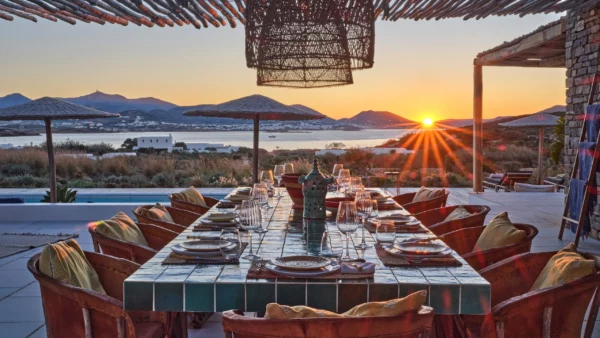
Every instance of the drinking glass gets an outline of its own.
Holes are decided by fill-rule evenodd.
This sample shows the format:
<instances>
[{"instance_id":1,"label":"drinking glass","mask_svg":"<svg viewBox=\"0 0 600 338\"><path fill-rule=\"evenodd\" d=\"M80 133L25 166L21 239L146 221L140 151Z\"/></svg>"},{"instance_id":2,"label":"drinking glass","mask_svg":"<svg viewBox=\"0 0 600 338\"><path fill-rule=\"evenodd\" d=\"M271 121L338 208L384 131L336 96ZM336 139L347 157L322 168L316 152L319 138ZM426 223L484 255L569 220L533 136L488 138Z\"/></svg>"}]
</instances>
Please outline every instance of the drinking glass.
<instances>
[{"instance_id":1,"label":"drinking glass","mask_svg":"<svg viewBox=\"0 0 600 338\"><path fill-rule=\"evenodd\" d=\"M378 206L378 202L376 199L372 199L372 205L371 214L368 216L371 218L377 218L379 214Z\"/></svg>"},{"instance_id":2,"label":"drinking glass","mask_svg":"<svg viewBox=\"0 0 600 338\"><path fill-rule=\"evenodd\" d=\"M250 231L254 231L260 233L267 232L262 229L262 215L260 206L256 200L247 200L242 202L239 208L239 223L240 227L244 230Z\"/></svg>"},{"instance_id":3,"label":"drinking glass","mask_svg":"<svg viewBox=\"0 0 600 338\"><path fill-rule=\"evenodd\" d=\"M322 238L320 251L322 256L334 258L339 261L341 259L343 252L343 241L340 233L334 232L336 233L330 233L327 231L325 231Z\"/></svg>"},{"instance_id":4,"label":"drinking glass","mask_svg":"<svg viewBox=\"0 0 600 338\"><path fill-rule=\"evenodd\" d=\"M263 183L267 185L267 189L269 189L270 190L273 186L274 182L273 173L271 170L263 170L265 171L261 171L259 178L261 183Z\"/></svg>"},{"instance_id":5,"label":"drinking glass","mask_svg":"<svg viewBox=\"0 0 600 338\"><path fill-rule=\"evenodd\" d=\"M288 174L293 173L294 173L294 167L292 163L285 163L284 166L284 173Z\"/></svg>"},{"instance_id":6,"label":"drinking glass","mask_svg":"<svg viewBox=\"0 0 600 338\"><path fill-rule=\"evenodd\" d=\"M332 176L336 181L336 197L339 192L340 184L338 180L337 179L339 175L340 170L344 169L343 168L343 164L334 164L331 177Z\"/></svg>"},{"instance_id":7,"label":"drinking glass","mask_svg":"<svg viewBox=\"0 0 600 338\"><path fill-rule=\"evenodd\" d=\"M269 200L268 189L267 185L264 183L255 183L253 186L252 194L251 195L252 199L254 199L258 201L258 202L261 206L262 207L268 209L273 207L269 205Z\"/></svg>"},{"instance_id":8,"label":"drinking glass","mask_svg":"<svg viewBox=\"0 0 600 338\"><path fill-rule=\"evenodd\" d=\"M273 173L276 180L277 180L278 184L278 191L277 198L281 198L282 197L281 190L281 185L282 175L284 172L284 166L282 165L275 165Z\"/></svg>"},{"instance_id":9,"label":"drinking glass","mask_svg":"<svg viewBox=\"0 0 600 338\"><path fill-rule=\"evenodd\" d=\"M376 238L377 242L383 245L393 245L396 235L395 225L393 220L377 220L376 223Z\"/></svg>"},{"instance_id":10,"label":"drinking glass","mask_svg":"<svg viewBox=\"0 0 600 338\"><path fill-rule=\"evenodd\" d=\"M360 177L356 177L356 176L350 178L349 187L350 192L352 193L356 192L359 188L360 185L362 185L362 178Z\"/></svg>"},{"instance_id":11,"label":"drinking glass","mask_svg":"<svg viewBox=\"0 0 600 338\"><path fill-rule=\"evenodd\" d=\"M223 257L227 259L237 259L239 256L241 248L241 242L240 235L238 230L234 228L235 229L222 229L220 236L220 250Z\"/></svg>"},{"instance_id":12,"label":"drinking glass","mask_svg":"<svg viewBox=\"0 0 600 338\"><path fill-rule=\"evenodd\" d=\"M341 188L345 188L344 189L347 193L348 187L348 186L350 183L350 170L348 169L340 169L337 180Z\"/></svg>"},{"instance_id":13,"label":"drinking glass","mask_svg":"<svg viewBox=\"0 0 600 338\"><path fill-rule=\"evenodd\" d=\"M346 238L346 255L340 260L345 261L353 260L350 256L349 248L350 234L356 231L358 227L359 221L359 217L357 212L356 203L349 201L343 201L339 203L338 211L336 217L336 223L338 228L341 233L345 234Z\"/></svg>"},{"instance_id":14,"label":"drinking glass","mask_svg":"<svg viewBox=\"0 0 600 338\"><path fill-rule=\"evenodd\" d=\"M372 201L370 198L370 192L360 191L357 194L355 202L359 216L360 216L362 224L362 238L360 244L356 245L355 248L364 250L373 246L368 244L367 245L365 238L365 224L372 211Z\"/></svg>"}]
</instances>

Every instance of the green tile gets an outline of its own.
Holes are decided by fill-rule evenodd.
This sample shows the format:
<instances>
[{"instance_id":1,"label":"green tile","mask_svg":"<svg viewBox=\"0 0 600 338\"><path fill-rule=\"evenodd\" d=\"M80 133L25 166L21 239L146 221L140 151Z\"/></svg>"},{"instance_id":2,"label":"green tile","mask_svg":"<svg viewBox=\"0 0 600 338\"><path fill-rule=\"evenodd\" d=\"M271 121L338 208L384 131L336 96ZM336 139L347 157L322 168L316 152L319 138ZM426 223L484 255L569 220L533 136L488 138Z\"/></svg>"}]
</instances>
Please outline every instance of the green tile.
<instances>
[{"instance_id":1,"label":"green tile","mask_svg":"<svg viewBox=\"0 0 600 338\"><path fill-rule=\"evenodd\" d=\"M149 282L135 282L125 281L124 286L124 296L125 294L124 305L125 309L135 311L137 310L142 311L153 311L153 283Z\"/></svg>"},{"instance_id":2,"label":"green tile","mask_svg":"<svg viewBox=\"0 0 600 338\"><path fill-rule=\"evenodd\" d=\"M394 299L398 298L399 290L398 284L394 283L395 284L369 284L369 302L385 301Z\"/></svg>"},{"instance_id":3,"label":"green tile","mask_svg":"<svg viewBox=\"0 0 600 338\"><path fill-rule=\"evenodd\" d=\"M213 312L215 308L214 289L214 284L202 283L185 283L185 311L190 312Z\"/></svg>"},{"instance_id":4,"label":"green tile","mask_svg":"<svg viewBox=\"0 0 600 338\"><path fill-rule=\"evenodd\" d=\"M155 307L155 311L183 311L183 283L160 283L154 283L154 290L155 294L154 297Z\"/></svg>"},{"instance_id":5,"label":"green tile","mask_svg":"<svg viewBox=\"0 0 600 338\"><path fill-rule=\"evenodd\" d=\"M216 284L216 311L221 312L229 310L236 310L234 309L244 310L245 306L245 284L235 284Z\"/></svg>"},{"instance_id":6,"label":"green tile","mask_svg":"<svg viewBox=\"0 0 600 338\"><path fill-rule=\"evenodd\" d=\"M368 302L367 296L368 288L368 284L346 284L342 283L338 285L338 312L342 313L347 311L357 305Z\"/></svg>"},{"instance_id":7,"label":"green tile","mask_svg":"<svg viewBox=\"0 0 600 338\"><path fill-rule=\"evenodd\" d=\"M471 314L475 315L486 314L491 311L491 292L490 285L474 284L468 284L473 280L478 283L479 278L475 278L471 279L467 278L459 278L461 285L461 314Z\"/></svg>"},{"instance_id":8,"label":"green tile","mask_svg":"<svg viewBox=\"0 0 600 338\"><path fill-rule=\"evenodd\" d=\"M275 291L275 283L247 283L246 286L246 311L251 312L266 312L266 304L276 302Z\"/></svg>"},{"instance_id":9,"label":"green tile","mask_svg":"<svg viewBox=\"0 0 600 338\"><path fill-rule=\"evenodd\" d=\"M459 314L460 298L460 284L449 284L445 285L437 284L431 284L430 287L430 305L434 310L436 314Z\"/></svg>"},{"instance_id":10,"label":"green tile","mask_svg":"<svg viewBox=\"0 0 600 338\"><path fill-rule=\"evenodd\" d=\"M300 284L292 283L277 283L277 303L284 305L292 306L301 305L306 305L306 296L305 298L306 284L304 283Z\"/></svg>"},{"instance_id":11,"label":"green tile","mask_svg":"<svg viewBox=\"0 0 600 338\"><path fill-rule=\"evenodd\" d=\"M315 284L307 284L307 305L311 307L330 311L335 312L337 311L337 293L336 284L330 284L319 283Z\"/></svg>"}]
</instances>

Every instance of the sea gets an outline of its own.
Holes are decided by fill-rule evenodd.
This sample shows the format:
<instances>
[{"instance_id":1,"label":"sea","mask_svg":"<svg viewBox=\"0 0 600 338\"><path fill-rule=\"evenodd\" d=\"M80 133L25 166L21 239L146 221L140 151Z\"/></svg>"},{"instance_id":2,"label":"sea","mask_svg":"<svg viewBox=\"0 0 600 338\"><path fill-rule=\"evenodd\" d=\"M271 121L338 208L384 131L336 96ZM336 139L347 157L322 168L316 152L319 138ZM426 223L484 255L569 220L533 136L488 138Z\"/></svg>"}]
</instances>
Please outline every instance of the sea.
<instances>
[{"instance_id":1,"label":"sea","mask_svg":"<svg viewBox=\"0 0 600 338\"><path fill-rule=\"evenodd\" d=\"M277 132L261 131L259 138L259 147L270 151L280 149L292 150L297 149L324 149L326 145L335 142L341 142L347 147L371 147L380 145L390 139L395 139L413 131L409 129L365 129L358 131L324 130L314 131L286 132ZM127 138L136 138L142 136L167 136L171 134L176 142L199 143L211 143L235 146L252 147L252 139L253 135L251 131L205 131L200 132L135 132L113 133L71 133L67 134L57 133L53 134L54 143L70 139L86 144L109 143L118 149ZM5 144L10 143L16 146L38 145L45 141L45 134L34 136L0 137L0 143Z\"/></svg>"}]
</instances>

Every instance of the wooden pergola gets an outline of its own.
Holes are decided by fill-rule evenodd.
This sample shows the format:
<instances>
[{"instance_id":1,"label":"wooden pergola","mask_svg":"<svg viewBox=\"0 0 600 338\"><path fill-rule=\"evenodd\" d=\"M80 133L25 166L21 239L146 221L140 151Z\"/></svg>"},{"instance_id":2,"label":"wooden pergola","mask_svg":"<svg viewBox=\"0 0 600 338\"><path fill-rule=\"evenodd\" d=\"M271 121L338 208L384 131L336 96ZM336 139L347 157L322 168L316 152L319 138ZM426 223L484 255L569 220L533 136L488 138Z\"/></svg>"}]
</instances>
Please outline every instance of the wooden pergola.
<instances>
[{"instance_id":1,"label":"wooden pergola","mask_svg":"<svg viewBox=\"0 0 600 338\"><path fill-rule=\"evenodd\" d=\"M483 192L483 107L482 103L483 91L483 66L525 67L554 68L565 68L566 59L565 46L566 40L565 17L540 27L532 32L478 54L474 61L474 95L473 118L473 192Z\"/></svg>"}]
</instances>

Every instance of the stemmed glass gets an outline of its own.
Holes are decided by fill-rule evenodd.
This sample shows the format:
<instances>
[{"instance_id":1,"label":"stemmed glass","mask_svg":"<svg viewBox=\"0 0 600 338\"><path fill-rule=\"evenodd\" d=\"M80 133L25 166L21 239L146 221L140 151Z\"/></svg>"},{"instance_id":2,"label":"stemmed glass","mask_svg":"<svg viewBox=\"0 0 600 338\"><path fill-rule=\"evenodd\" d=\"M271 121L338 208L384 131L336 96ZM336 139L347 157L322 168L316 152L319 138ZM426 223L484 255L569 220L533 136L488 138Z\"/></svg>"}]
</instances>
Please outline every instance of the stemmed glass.
<instances>
[{"instance_id":1,"label":"stemmed glass","mask_svg":"<svg viewBox=\"0 0 600 338\"><path fill-rule=\"evenodd\" d=\"M343 253L343 241L340 233L334 232L336 233L330 233L327 231L325 231L322 237L320 250L321 256L335 258L338 262L341 258Z\"/></svg>"},{"instance_id":2,"label":"stemmed glass","mask_svg":"<svg viewBox=\"0 0 600 338\"><path fill-rule=\"evenodd\" d=\"M349 201L343 201L339 203L338 211L336 217L336 223L339 231L346 235L346 255L340 259L343 261L349 261L353 259L350 256L349 248L350 234L356 231L358 227L359 222L359 218L355 202Z\"/></svg>"},{"instance_id":3,"label":"stemmed glass","mask_svg":"<svg viewBox=\"0 0 600 338\"><path fill-rule=\"evenodd\" d=\"M261 171L259 178L261 183L267 184L266 185L268 190L269 190L273 187L274 183L273 172L270 170L263 170L265 171Z\"/></svg>"},{"instance_id":4,"label":"stemmed glass","mask_svg":"<svg viewBox=\"0 0 600 338\"><path fill-rule=\"evenodd\" d=\"M268 231L262 227L262 220L266 220L268 211L269 208L273 208L268 204L269 199L268 192L264 183L256 183L253 187L251 198L254 200L261 215L261 227L254 232L264 233Z\"/></svg>"},{"instance_id":5,"label":"stemmed glass","mask_svg":"<svg viewBox=\"0 0 600 338\"><path fill-rule=\"evenodd\" d=\"M256 260L262 258L258 255L253 253L253 246L252 235L251 231L259 232L259 237L261 232L258 230L262 230L262 217L260 208L257 202L253 200L242 201L238 212L239 216L239 224L242 229L248 231L248 240L250 248L250 252L241 258L249 260Z\"/></svg>"},{"instance_id":6,"label":"stemmed glass","mask_svg":"<svg viewBox=\"0 0 600 338\"><path fill-rule=\"evenodd\" d=\"M282 198L281 189L281 185L282 175L284 172L284 166L282 165L275 165L273 173L278 183L278 191L277 198Z\"/></svg>"},{"instance_id":7,"label":"stemmed glass","mask_svg":"<svg viewBox=\"0 0 600 338\"><path fill-rule=\"evenodd\" d=\"M223 257L228 260L233 259L237 259L239 256L241 248L241 243L239 231L235 228L231 228L222 230L219 238L220 240L220 251Z\"/></svg>"},{"instance_id":8,"label":"stemmed glass","mask_svg":"<svg viewBox=\"0 0 600 338\"><path fill-rule=\"evenodd\" d=\"M378 203L378 202L376 199L372 199L372 207L371 212L368 218L377 218L379 214Z\"/></svg>"},{"instance_id":9,"label":"stemmed glass","mask_svg":"<svg viewBox=\"0 0 600 338\"><path fill-rule=\"evenodd\" d=\"M362 178L360 177L356 177L356 176L350 178L349 188L349 192L352 193L353 193L359 190L362 185Z\"/></svg>"},{"instance_id":10,"label":"stemmed glass","mask_svg":"<svg viewBox=\"0 0 600 338\"><path fill-rule=\"evenodd\" d=\"M284 166L284 173L289 174L294 173L294 167L292 163L285 163Z\"/></svg>"},{"instance_id":11,"label":"stemmed glass","mask_svg":"<svg viewBox=\"0 0 600 338\"><path fill-rule=\"evenodd\" d=\"M340 189L340 184L338 180L339 173L343 168L343 164L335 164L332 171L332 178L333 176L336 180L336 197L338 194Z\"/></svg>"},{"instance_id":12,"label":"stemmed glass","mask_svg":"<svg viewBox=\"0 0 600 338\"><path fill-rule=\"evenodd\" d=\"M355 201L358 213L361 219L362 223L362 238L361 243L355 246L358 249L366 249L372 247L372 245L367 244L365 238L365 224L367 219L370 215L372 211L372 207L373 203L370 197L370 191L357 191L356 194Z\"/></svg>"},{"instance_id":13,"label":"stemmed glass","mask_svg":"<svg viewBox=\"0 0 600 338\"><path fill-rule=\"evenodd\" d=\"M337 180L338 184L346 191L348 190L348 186L350 182L350 170L348 169L340 169Z\"/></svg>"}]
</instances>

